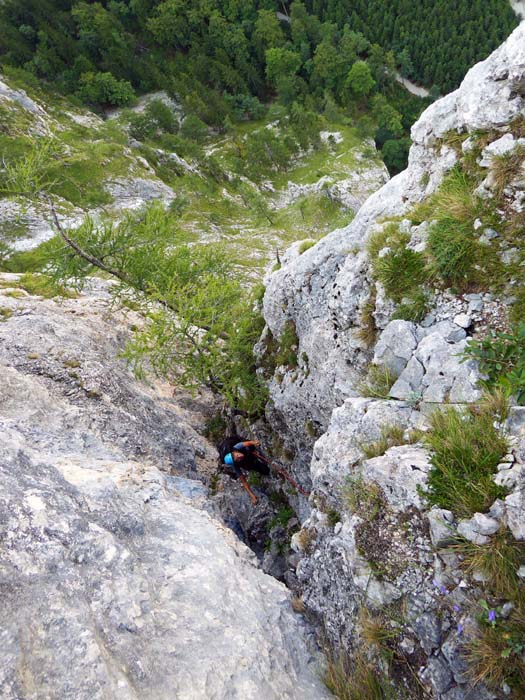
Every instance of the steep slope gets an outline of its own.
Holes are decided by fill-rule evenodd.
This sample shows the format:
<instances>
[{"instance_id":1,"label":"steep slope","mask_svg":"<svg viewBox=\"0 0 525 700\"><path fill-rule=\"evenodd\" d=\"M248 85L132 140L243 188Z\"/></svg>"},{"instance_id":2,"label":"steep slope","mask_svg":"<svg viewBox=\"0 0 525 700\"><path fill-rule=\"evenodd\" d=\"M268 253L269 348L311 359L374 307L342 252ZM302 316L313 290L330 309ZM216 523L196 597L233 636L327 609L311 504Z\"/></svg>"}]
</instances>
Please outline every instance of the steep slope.
<instances>
[{"instance_id":1,"label":"steep slope","mask_svg":"<svg viewBox=\"0 0 525 700\"><path fill-rule=\"evenodd\" d=\"M18 275L3 275L0 279L0 580L3 601L0 617L0 695L7 700L46 698L58 700L156 698L321 698L329 696L319 681L317 660L306 647L308 630L292 611L285 587L258 570L252 554L231 532L205 511L207 491L196 476L214 462L216 456L189 424L198 420L198 399L187 396L176 401L161 387L137 383L118 357L131 326L141 320L112 309L107 283L94 282L86 295L57 302L27 293L19 287Z\"/></svg>"},{"instance_id":2,"label":"steep slope","mask_svg":"<svg viewBox=\"0 0 525 700\"><path fill-rule=\"evenodd\" d=\"M304 604L316 616L335 649L346 651L352 660L345 683L352 687L360 668L372 668L378 682L397 697L430 697L445 700L522 697L525 675L522 648L511 645L523 635L525 474L522 405L505 409L500 392L482 404L479 364L463 355L469 341L486 338L488 329L516 332L522 316L525 216L525 26L523 22L497 51L469 72L458 90L429 107L413 128L409 167L369 198L350 226L335 231L306 252L291 249L281 269L269 277L263 305L267 328L257 349L271 388L268 418L301 482L312 481L311 511L292 543L302 559L297 568ZM287 364L274 368L285 344Z\"/></svg>"},{"instance_id":3,"label":"steep slope","mask_svg":"<svg viewBox=\"0 0 525 700\"><path fill-rule=\"evenodd\" d=\"M314 241L332 229L334 220L347 224L369 195L388 180L388 173L371 139L362 137L355 126L325 123L315 148L300 149L288 164L268 171L262 180L254 163L251 179L241 174L242 164L255 157L246 154L248 140L259 134L270 134L274 145L291 139L285 127L286 111L278 105L272 105L266 118L232 126L230 133L220 134L207 129L194 140L163 132L142 134L132 122L149 107L166 110L176 132L183 117L179 106L164 93L154 93L141 99L133 110L114 113L106 120L52 93L0 76L0 144L3 160L0 169L0 245L20 251L31 250L54 235L49 205L42 192L51 196L64 226L77 227L88 214L96 219L120 220L130 211L136 211L153 202L160 202L169 212L173 235L177 240L221 243L235 262L258 276L274 256L275 250L307 237Z\"/></svg>"}]
</instances>

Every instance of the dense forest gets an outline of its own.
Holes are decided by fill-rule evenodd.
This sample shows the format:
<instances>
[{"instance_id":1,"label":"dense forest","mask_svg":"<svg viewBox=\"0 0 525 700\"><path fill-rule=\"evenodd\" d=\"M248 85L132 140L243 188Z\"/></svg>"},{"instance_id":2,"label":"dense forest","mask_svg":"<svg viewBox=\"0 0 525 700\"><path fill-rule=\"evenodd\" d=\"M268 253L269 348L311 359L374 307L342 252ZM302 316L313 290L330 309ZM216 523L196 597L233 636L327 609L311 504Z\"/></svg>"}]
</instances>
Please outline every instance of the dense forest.
<instances>
[{"instance_id":1,"label":"dense forest","mask_svg":"<svg viewBox=\"0 0 525 700\"><path fill-rule=\"evenodd\" d=\"M451 0L407 2L403 0L316 0L285 2L270 0L109 0L94 3L84 0L5 0L0 6L0 63L19 68L94 107L132 104L136 94L162 88L182 102L185 112L206 125L223 130L230 122L261 117L266 102L275 99L299 115L301 111L354 118L365 115L374 122L376 140L392 173L403 168L409 144L408 130L426 103L409 97L396 83L396 72L447 89L454 87L472 63L489 52L509 33L516 21L506 0Z\"/></svg>"},{"instance_id":2,"label":"dense forest","mask_svg":"<svg viewBox=\"0 0 525 700\"><path fill-rule=\"evenodd\" d=\"M500 44L517 25L518 21L507 0L306 0L307 9L325 21L335 21L339 27L348 22L352 28L361 32L370 40L394 51L403 75L428 85L436 85L444 93L456 88L469 67L484 58Z\"/></svg>"}]
</instances>

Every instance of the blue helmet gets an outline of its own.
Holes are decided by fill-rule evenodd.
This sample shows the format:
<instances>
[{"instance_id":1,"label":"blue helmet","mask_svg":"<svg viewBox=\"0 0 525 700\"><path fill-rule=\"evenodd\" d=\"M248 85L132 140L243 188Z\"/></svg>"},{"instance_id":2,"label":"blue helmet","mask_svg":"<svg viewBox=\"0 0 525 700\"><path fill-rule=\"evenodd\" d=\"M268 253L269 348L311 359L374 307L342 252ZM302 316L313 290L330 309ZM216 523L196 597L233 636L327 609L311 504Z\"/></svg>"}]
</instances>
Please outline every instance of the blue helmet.
<instances>
[{"instance_id":1,"label":"blue helmet","mask_svg":"<svg viewBox=\"0 0 525 700\"><path fill-rule=\"evenodd\" d=\"M230 453L229 453L225 455L224 459L224 463L228 465L233 465L234 463L233 455Z\"/></svg>"}]
</instances>

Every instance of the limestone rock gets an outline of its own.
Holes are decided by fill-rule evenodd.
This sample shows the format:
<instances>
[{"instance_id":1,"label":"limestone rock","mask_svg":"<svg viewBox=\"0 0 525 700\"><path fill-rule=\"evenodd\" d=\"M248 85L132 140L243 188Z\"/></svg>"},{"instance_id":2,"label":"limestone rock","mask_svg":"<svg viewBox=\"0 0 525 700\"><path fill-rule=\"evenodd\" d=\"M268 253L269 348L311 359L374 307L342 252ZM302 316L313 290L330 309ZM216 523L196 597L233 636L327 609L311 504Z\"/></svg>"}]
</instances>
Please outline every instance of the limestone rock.
<instances>
[{"instance_id":1,"label":"limestone rock","mask_svg":"<svg viewBox=\"0 0 525 700\"><path fill-rule=\"evenodd\" d=\"M29 296L19 299L0 294L1 303L14 312L0 327L0 547L2 603L0 614L0 697L12 700L24 697L64 700L211 698L318 699L330 696L319 680L316 653L307 649L308 628L292 611L286 587L259 570L253 554L217 519L205 511L204 484L187 476L206 469L216 458L189 423L194 399L186 397L188 409L183 409L162 385L147 386L136 381L118 356L127 335L127 315L110 310L107 283L95 282L89 295L57 302Z\"/></svg>"}]
</instances>

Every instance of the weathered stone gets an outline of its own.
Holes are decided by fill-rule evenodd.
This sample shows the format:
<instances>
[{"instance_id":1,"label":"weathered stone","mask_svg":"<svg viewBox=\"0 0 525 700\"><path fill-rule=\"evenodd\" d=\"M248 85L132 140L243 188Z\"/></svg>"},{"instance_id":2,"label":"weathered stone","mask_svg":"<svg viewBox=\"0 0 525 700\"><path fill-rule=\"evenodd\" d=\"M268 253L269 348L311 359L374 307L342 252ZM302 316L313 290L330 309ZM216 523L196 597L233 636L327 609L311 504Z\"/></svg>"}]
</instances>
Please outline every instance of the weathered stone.
<instances>
[{"instance_id":1,"label":"weathered stone","mask_svg":"<svg viewBox=\"0 0 525 700\"><path fill-rule=\"evenodd\" d=\"M444 693L453 685L453 677L448 665L443 657L440 655L430 657L427 667L428 675L433 687L437 693Z\"/></svg>"},{"instance_id":2,"label":"weathered stone","mask_svg":"<svg viewBox=\"0 0 525 700\"><path fill-rule=\"evenodd\" d=\"M454 517L452 512L447 510L438 508L434 506L427 515L430 528L430 535L433 546L437 548L445 547L452 543L456 537L456 533L454 525Z\"/></svg>"},{"instance_id":3,"label":"weathered stone","mask_svg":"<svg viewBox=\"0 0 525 700\"><path fill-rule=\"evenodd\" d=\"M415 333L415 325L411 322L399 320L395 320L388 324L381 336L376 346L374 356L374 363L385 366L399 376L411 358L414 351L417 345L417 341Z\"/></svg>"},{"instance_id":4,"label":"weathered stone","mask_svg":"<svg viewBox=\"0 0 525 700\"><path fill-rule=\"evenodd\" d=\"M412 627L421 644L426 654L429 655L440 646L441 640L441 623L437 615L433 613L426 613L422 615L419 615L416 619L412 621Z\"/></svg>"},{"instance_id":5,"label":"weathered stone","mask_svg":"<svg viewBox=\"0 0 525 700\"><path fill-rule=\"evenodd\" d=\"M472 323L472 318L469 314L463 313L454 317L454 323L464 329L466 329L470 327Z\"/></svg>"},{"instance_id":6,"label":"weathered stone","mask_svg":"<svg viewBox=\"0 0 525 700\"><path fill-rule=\"evenodd\" d=\"M133 698L226 698L317 699L329 696L318 677L315 661L306 644L308 630L291 609L287 589L259 569L254 556L227 527L203 509L205 489L201 483L188 478L187 473L214 463L215 454L189 424L193 404L188 394L186 411L161 385L148 386L135 381L119 355L128 334L126 315L111 310L108 283L94 281L89 295L57 302L29 296L22 299L0 296L15 312L0 328L0 561L2 573L0 692L1 698L44 697L50 700L129 700Z\"/></svg>"},{"instance_id":7,"label":"weathered stone","mask_svg":"<svg viewBox=\"0 0 525 700\"><path fill-rule=\"evenodd\" d=\"M512 493L505 498L505 502L508 526L516 540L525 540L525 519L524 515L525 511L525 488Z\"/></svg>"},{"instance_id":8,"label":"weathered stone","mask_svg":"<svg viewBox=\"0 0 525 700\"><path fill-rule=\"evenodd\" d=\"M514 150L517 145L513 135L508 133L489 144L482 152L482 158L479 162L479 166L486 168L490 166L495 158L507 154Z\"/></svg>"}]
</instances>

